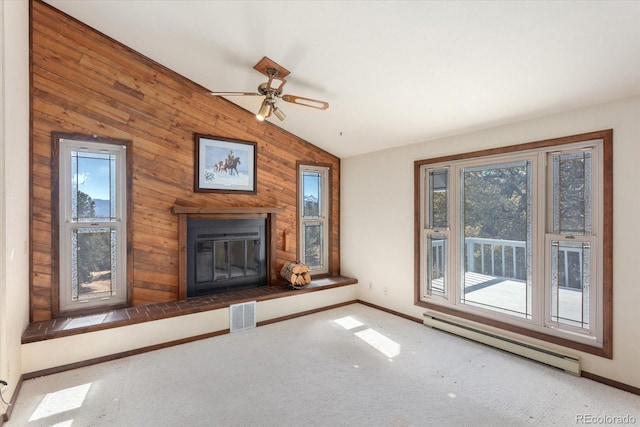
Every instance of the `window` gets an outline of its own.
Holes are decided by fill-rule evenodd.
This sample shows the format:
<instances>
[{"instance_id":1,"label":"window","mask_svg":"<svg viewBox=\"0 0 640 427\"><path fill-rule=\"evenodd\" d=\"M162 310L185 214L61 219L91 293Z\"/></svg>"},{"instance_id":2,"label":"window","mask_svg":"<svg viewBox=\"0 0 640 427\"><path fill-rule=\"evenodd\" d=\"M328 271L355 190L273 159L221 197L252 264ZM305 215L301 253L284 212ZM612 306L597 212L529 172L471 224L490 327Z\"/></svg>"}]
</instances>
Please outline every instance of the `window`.
<instances>
[{"instance_id":1,"label":"window","mask_svg":"<svg viewBox=\"0 0 640 427\"><path fill-rule=\"evenodd\" d=\"M415 259L419 262L416 288L418 304L574 348L610 357L611 349L611 309L604 304L611 298L611 258L604 255L611 252L612 198L602 189L611 187L611 131L590 134L438 159L416 162L416 172L419 185L419 223L416 232L420 250Z\"/></svg>"},{"instance_id":2,"label":"window","mask_svg":"<svg viewBox=\"0 0 640 427\"><path fill-rule=\"evenodd\" d=\"M301 165L299 179L299 214L300 256L301 262L307 265L312 273L321 274L329 272L329 252L328 248L329 234L329 212L328 207L329 171L329 167Z\"/></svg>"},{"instance_id":3,"label":"window","mask_svg":"<svg viewBox=\"0 0 640 427\"><path fill-rule=\"evenodd\" d=\"M109 143L58 137L57 141L58 153L58 187L59 207L58 212L59 252L59 310L64 311L125 303L127 299L126 230L127 219L126 214L126 146L121 143Z\"/></svg>"}]
</instances>

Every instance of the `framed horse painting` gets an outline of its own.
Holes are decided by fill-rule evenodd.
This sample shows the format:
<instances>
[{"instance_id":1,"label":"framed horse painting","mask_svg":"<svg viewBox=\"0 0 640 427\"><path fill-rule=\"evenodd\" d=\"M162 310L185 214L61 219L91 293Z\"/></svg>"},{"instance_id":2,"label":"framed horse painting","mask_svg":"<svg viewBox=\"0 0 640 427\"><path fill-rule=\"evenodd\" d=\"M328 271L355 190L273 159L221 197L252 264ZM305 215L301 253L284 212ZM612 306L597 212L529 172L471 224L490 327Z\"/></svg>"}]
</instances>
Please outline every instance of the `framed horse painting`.
<instances>
[{"instance_id":1,"label":"framed horse painting","mask_svg":"<svg viewBox=\"0 0 640 427\"><path fill-rule=\"evenodd\" d=\"M251 142L231 140L213 136L195 134L195 182L194 191L197 192L256 193L256 142Z\"/></svg>"}]
</instances>

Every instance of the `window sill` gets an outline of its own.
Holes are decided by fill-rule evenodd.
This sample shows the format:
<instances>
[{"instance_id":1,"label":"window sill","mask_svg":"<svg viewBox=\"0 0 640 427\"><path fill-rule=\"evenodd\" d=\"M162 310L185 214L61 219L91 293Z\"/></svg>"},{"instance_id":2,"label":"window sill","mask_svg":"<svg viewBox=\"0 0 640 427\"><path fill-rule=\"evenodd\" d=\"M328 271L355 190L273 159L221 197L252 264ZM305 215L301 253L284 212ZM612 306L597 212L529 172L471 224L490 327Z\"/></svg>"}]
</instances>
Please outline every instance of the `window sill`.
<instances>
[{"instance_id":1,"label":"window sill","mask_svg":"<svg viewBox=\"0 0 640 427\"><path fill-rule=\"evenodd\" d=\"M68 316L29 324L22 336L22 344L35 342L80 334L140 323L229 307L230 305L249 301L263 301L297 295L304 293L313 292L357 283L356 279L340 276L314 279L309 285L301 289L293 289L287 285L273 286L265 286L254 289L224 293L186 299L181 301L151 304L142 306L114 309L100 313L95 313L88 315Z\"/></svg>"}]
</instances>

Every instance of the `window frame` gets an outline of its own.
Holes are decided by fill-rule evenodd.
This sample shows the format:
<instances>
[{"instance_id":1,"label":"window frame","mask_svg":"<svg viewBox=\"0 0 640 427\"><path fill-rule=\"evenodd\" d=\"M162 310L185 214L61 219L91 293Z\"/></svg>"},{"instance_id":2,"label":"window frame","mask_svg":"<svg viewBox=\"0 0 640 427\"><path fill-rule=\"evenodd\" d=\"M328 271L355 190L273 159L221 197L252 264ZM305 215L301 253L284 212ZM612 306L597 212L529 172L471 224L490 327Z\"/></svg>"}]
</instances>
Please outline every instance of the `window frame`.
<instances>
[{"instance_id":1,"label":"window frame","mask_svg":"<svg viewBox=\"0 0 640 427\"><path fill-rule=\"evenodd\" d=\"M130 247L132 212L131 194L132 164L131 141L76 134L60 133L52 133L52 275L52 313L54 317L62 313L76 313L91 312L107 308L118 308L130 305L132 290L132 252ZM70 172L62 168L70 166L70 160L65 158L67 141L72 146L82 146L94 149L117 147L122 157L118 163L119 173L116 184L119 194L116 209L120 230L119 240L117 244L118 270L118 296L86 302L70 302L71 282L66 279L70 266L64 267L65 259L63 250L70 249L66 244L70 245L70 237L65 233L76 227L70 227L64 223L65 213L69 213L69 206L64 206L65 198L69 197L69 187L61 181L70 177Z\"/></svg>"},{"instance_id":2,"label":"window frame","mask_svg":"<svg viewBox=\"0 0 640 427\"><path fill-rule=\"evenodd\" d=\"M612 316L613 274L612 263L613 239L613 131L610 129L582 134L447 156L431 159L414 161L414 301L415 305L544 341L608 358L612 358ZM597 256L601 258L600 278L601 284L600 306L596 307L597 313L601 318L601 342L596 345L581 340L577 341L565 331L558 333L550 328L532 328L528 325L504 320L499 316L491 316L491 311L479 312L455 305L422 298L423 283L423 259L421 252L426 228L423 217L424 202L430 197L424 194L424 182L422 170L427 167L442 169L443 164L479 160L499 156L511 156L516 157L524 153L543 150L550 152L584 142L594 140L602 140L602 155L601 159L602 171L601 182L593 182L594 188L591 193L601 193L601 245ZM540 210L534 208L532 220L536 242L534 249L543 258L547 256L545 242L549 231L544 229L549 209L542 211L544 218L539 214ZM533 308L534 315L543 316L546 325L547 294L537 294L538 301ZM458 195L450 195L450 206L459 202ZM534 285L534 291L542 289L546 292L547 285ZM548 261L544 260L542 267L539 262L537 268L547 268ZM544 208L546 200L533 200L541 204L540 209ZM544 165L538 165L538 173L544 173ZM544 191L538 191L535 197L543 198ZM449 284L456 290L458 283ZM541 233L544 237L542 241L538 240ZM541 280L547 281L544 273ZM448 298L458 298L455 294Z\"/></svg>"},{"instance_id":3,"label":"window frame","mask_svg":"<svg viewBox=\"0 0 640 427\"><path fill-rule=\"evenodd\" d=\"M305 224L309 222L320 222L322 225L322 254L321 259L322 267L318 269L310 267L310 273L315 276L322 275L327 275L331 271L330 264L331 257L330 244L331 211L330 207L331 195L331 166L317 163L312 164L300 162L298 165L298 201L297 205L298 213L298 258L302 263L306 264L305 255L305 231ZM321 174L321 183L322 187L319 201L321 209L319 217L304 218L304 211L304 172L317 172Z\"/></svg>"}]
</instances>

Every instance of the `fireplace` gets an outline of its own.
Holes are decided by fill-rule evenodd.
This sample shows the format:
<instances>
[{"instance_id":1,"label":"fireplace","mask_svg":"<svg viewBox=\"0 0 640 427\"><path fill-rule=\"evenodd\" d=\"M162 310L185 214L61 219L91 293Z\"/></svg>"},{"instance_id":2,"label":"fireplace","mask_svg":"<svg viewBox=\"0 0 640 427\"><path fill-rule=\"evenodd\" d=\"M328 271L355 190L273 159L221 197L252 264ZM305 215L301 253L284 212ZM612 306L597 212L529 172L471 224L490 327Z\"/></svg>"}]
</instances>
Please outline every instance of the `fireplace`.
<instances>
[{"instance_id":1,"label":"fireplace","mask_svg":"<svg viewBox=\"0 0 640 427\"><path fill-rule=\"evenodd\" d=\"M189 224L195 224L196 228L200 225L197 221L204 220L225 221L246 220L258 220L266 227L262 230L265 252L266 264L262 270L266 276L266 280L257 280L253 283L240 283L240 278L234 277L236 283L229 281L230 288L224 289L220 281L201 286L201 295L229 290L240 289L247 287L255 287L265 285L270 286L277 284L281 280L278 272L275 255L278 249L276 245L277 239L276 216L284 211L284 208L273 206L236 207L224 206L175 206L170 211L178 217L178 243L179 247L178 260L178 291L179 301L199 294L195 286L195 270L189 286L188 272L189 268L195 269L195 261L191 259L195 256L195 244L189 250L188 237ZM287 239L284 235L284 249L287 250ZM205 232L213 235L218 231ZM187 290L190 285L193 291ZM202 248L206 254L206 248Z\"/></svg>"},{"instance_id":2,"label":"fireplace","mask_svg":"<svg viewBox=\"0 0 640 427\"><path fill-rule=\"evenodd\" d=\"M192 218L187 220L187 297L200 296L220 292L253 288L267 285L267 241L266 222L265 218L237 219L224 219Z\"/></svg>"}]
</instances>

